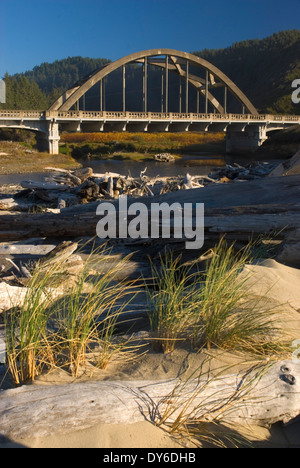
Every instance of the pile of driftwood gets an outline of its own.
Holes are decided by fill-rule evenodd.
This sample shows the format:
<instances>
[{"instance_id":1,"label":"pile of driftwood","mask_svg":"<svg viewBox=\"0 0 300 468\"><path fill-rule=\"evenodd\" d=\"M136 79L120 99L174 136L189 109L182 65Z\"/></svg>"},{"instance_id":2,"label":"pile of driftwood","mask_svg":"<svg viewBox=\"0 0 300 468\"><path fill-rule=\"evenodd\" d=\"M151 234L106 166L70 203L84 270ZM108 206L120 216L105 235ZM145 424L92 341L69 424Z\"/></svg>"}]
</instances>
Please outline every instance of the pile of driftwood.
<instances>
[{"instance_id":1,"label":"pile of driftwood","mask_svg":"<svg viewBox=\"0 0 300 468\"><path fill-rule=\"evenodd\" d=\"M210 178L220 182L231 182L235 180L252 180L267 176L273 171L276 166L277 165L266 162L251 161L244 166L234 162L232 165L227 164L223 167L217 167L213 169L209 175Z\"/></svg>"},{"instance_id":2,"label":"pile of driftwood","mask_svg":"<svg viewBox=\"0 0 300 468\"><path fill-rule=\"evenodd\" d=\"M175 202L195 204L204 202L205 238L213 242L225 233L227 238L245 242L262 235L268 235L272 237L277 233L281 239L293 245L293 249L299 245L300 219L299 188L300 182L300 175L279 177L271 177L239 183L225 184L212 184L202 188L196 188L192 190L181 190L179 199L177 191L151 197L147 196L139 199L148 209L151 215L151 204L167 202L170 206ZM96 214L100 201L95 201L87 204L68 207L56 213L23 213L1 212L0 217L0 242L7 242L35 237L57 238L62 239L83 237L96 235L96 226L102 216ZM186 238L178 239L151 239L150 233L148 239L127 239L131 242L142 244L153 244L157 251L159 245L164 246L175 242L181 244L183 250ZM119 226L119 200L111 200L116 209L117 237ZM137 199L128 197L128 208ZM299 254L291 260L300 260ZM196 220L193 212L193 225Z\"/></svg>"},{"instance_id":3,"label":"pile of driftwood","mask_svg":"<svg viewBox=\"0 0 300 468\"><path fill-rule=\"evenodd\" d=\"M22 244L0 244L0 254L1 258L0 273L0 313L22 303L26 295L27 287L31 280L33 273L37 268L41 277L45 275L48 270L55 268L55 272L52 276L50 287L55 288L59 292L60 286L73 284L78 274L82 271L84 264L82 257L78 254L74 253L78 247L78 243L71 241L63 241L57 245L49 243L44 243L43 239L31 239L29 244L25 242ZM24 256L27 260L14 260L11 258Z\"/></svg>"},{"instance_id":4,"label":"pile of driftwood","mask_svg":"<svg viewBox=\"0 0 300 468\"><path fill-rule=\"evenodd\" d=\"M273 170L274 166L270 164L251 162L246 168L235 163L221 168L216 168L209 176L203 175L193 175L188 174L180 176L160 177L148 177L146 173L147 167L142 171L139 177L134 178L129 175L125 176L118 173L108 172L101 174L94 173L92 169L88 167L71 171L57 168L47 168L49 173L44 182L34 181L25 181L21 182L22 189L9 198L0 198L0 210L9 211L29 211L33 212L41 210L60 210L67 207L84 204L94 201L108 199L116 199L120 196L139 197L162 195L171 192L204 187L208 185L236 181L257 179L266 176Z\"/></svg>"},{"instance_id":5,"label":"pile of driftwood","mask_svg":"<svg viewBox=\"0 0 300 468\"><path fill-rule=\"evenodd\" d=\"M62 209L71 206L85 204L94 201L108 199L116 199L120 196L125 195L132 197L152 196L159 195L174 191L202 187L210 183L215 183L215 181L207 176L191 176L187 173L185 176L163 177L158 176L151 178L145 175L146 169L140 173L139 178L134 178L130 176L125 176L117 173L109 172L102 174L93 173L92 168L84 168L73 171L53 168L48 168L51 172L44 182L36 181L21 181L21 187L22 189L9 198L8 197L0 199L0 210L11 211L38 211L39 208L50 209Z\"/></svg>"},{"instance_id":6,"label":"pile of driftwood","mask_svg":"<svg viewBox=\"0 0 300 468\"><path fill-rule=\"evenodd\" d=\"M62 239L78 238L96 235L96 227L101 217L96 212L100 202L109 199L116 206L117 235L118 239L119 221L119 195L128 194L128 207L138 199L151 211L151 204L167 202L170 206L173 202L188 203L204 203L205 229L205 249L208 241L213 243L223 235L235 241L246 242L262 235L275 236L285 242L281 260L292 264L300 262L299 250L300 216L299 191L300 175L273 177L265 176L272 167L258 162L253 168L258 174L253 180L233 179L233 183L226 183L208 176L190 176L162 178L148 178L143 170L138 178L126 177L116 173L96 174L89 168L72 171L53 169L50 178L44 183L23 182L23 189L12 200L17 207L8 209L4 199L1 200L2 207L0 229L0 241L7 242L38 237ZM152 239L149 223L149 238L125 239L129 243L147 245L147 250L153 244L156 250L170 244L180 244L183 250L187 238L173 239L171 225L171 238ZM35 198L37 204L47 197L56 208L51 212L41 213L37 210L28 213L28 207L20 210L20 200ZM233 172L232 167L227 166L221 169ZM197 221L193 212L193 225ZM239 173L243 172L241 168L236 167Z\"/></svg>"}]
</instances>

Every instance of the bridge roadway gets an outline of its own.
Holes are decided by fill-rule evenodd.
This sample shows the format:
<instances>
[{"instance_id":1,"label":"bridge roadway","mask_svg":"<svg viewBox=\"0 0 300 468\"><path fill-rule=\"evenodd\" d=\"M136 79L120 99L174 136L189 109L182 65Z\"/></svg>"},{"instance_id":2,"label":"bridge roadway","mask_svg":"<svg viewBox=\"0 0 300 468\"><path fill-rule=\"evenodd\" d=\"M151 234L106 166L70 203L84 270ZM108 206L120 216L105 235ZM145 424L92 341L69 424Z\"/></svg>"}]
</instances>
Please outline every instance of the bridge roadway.
<instances>
[{"instance_id":1,"label":"bridge roadway","mask_svg":"<svg viewBox=\"0 0 300 468\"><path fill-rule=\"evenodd\" d=\"M221 132L226 132L226 152L233 152L255 150L268 138L267 133L276 130L286 128L292 125L300 125L300 116L290 115L277 115L228 114L212 113L208 114L194 113L173 113L117 111L85 111L79 110L59 111L13 110L0 110L0 127L26 129L36 132L41 149L53 154L58 154L59 147L60 133L64 131L69 132L103 132L107 131L172 132L198 131Z\"/></svg>"}]
</instances>

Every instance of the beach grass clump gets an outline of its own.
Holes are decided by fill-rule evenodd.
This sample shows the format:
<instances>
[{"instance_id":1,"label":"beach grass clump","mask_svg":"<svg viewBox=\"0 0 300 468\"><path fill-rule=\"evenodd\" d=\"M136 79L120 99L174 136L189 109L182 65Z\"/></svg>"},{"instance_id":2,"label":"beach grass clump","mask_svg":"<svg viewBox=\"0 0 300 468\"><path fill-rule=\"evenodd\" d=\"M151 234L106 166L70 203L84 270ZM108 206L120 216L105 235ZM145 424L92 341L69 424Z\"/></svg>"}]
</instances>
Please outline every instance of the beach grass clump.
<instances>
[{"instance_id":1,"label":"beach grass clump","mask_svg":"<svg viewBox=\"0 0 300 468\"><path fill-rule=\"evenodd\" d=\"M126 307L134 296L134 286L115 280L118 273L123 267L124 259L118 262L106 273L99 273L92 269L92 259L96 259L98 266L101 259L105 259L104 251L92 253L86 261L82 270L72 282L63 283L61 276L61 286L59 286L59 275L64 275L59 264L53 263L48 269L41 271L38 267L33 271L24 300L21 305L11 308L7 314L5 322L7 351L7 363L8 371L14 384L19 385L28 381L32 381L43 372L52 368L61 368L66 369L76 378L85 367L88 361L94 366L105 369L112 357L123 352L127 357L135 352L128 341L115 340L115 330L117 322Z\"/></svg>"},{"instance_id":2,"label":"beach grass clump","mask_svg":"<svg viewBox=\"0 0 300 468\"><path fill-rule=\"evenodd\" d=\"M54 363L54 356L50 338L47 329L48 315L48 311L53 298L49 289L48 281L51 276L56 275L56 267L53 265L46 275L42 276L36 270L33 274L28 285L24 299L20 306L14 306L6 313L5 318L6 348L8 369L13 382L17 385L27 381L32 381L49 365Z\"/></svg>"},{"instance_id":3,"label":"beach grass clump","mask_svg":"<svg viewBox=\"0 0 300 468\"><path fill-rule=\"evenodd\" d=\"M152 267L154 282L153 290L147 290L150 298L150 319L154 348L169 352L181 341L190 341L194 350L217 348L228 350L239 350L261 355L284 354L289 350L289 342L283 338L283 333L278 324L278 308L269 305L266 299L248 291L250 275L242 273L247 263L251 263L253 246L251 243L240 251L236 251L233 245L229 245L222 239L215 247L208 261L204 271L194 271L180 266L180 258L175 259L171 257L161 258L161 263L159 268Z\"/></svg>"},{"instance_id":4,"label":"beach grass clump","mask_svg":"<svg viewBox=\"0 0 300 468\"><path fill-rule=\"evenodd\" d=\"M192 340L195 347L199 348L202 346L209 348L213 345L217 346L234 345L233 340L240 334L246 332L245 327L247 320L247 313L235 315L240 308L241 301L247 297L245 286L248 278L244 277L240 278L240 273L247 262L251 261L249 248L241 253L235 253L233 245L229 246L222 240L214 249L214 253L211 257L199 282L199 288L196 292L195 297L195 311Z\"/></svg>"},{"instance_id":5,"label":"beach grass clump","mask_svg":"<svg viewBox=\"0 0 300 468\"><path fill-rule=\"evenodd\" d=\"M153 336L152 343L153 348L158 351L161 350L165 353L172 352L178 342L186 339L186 331L192 322L194 313L193 308L193 289L190 285L193 275L188 268L180 267L180 257L174 259L172 253L164 257L160 256L160 264L158 268L152 263L152 289L147 288L149 307L150 312L149 315L151 331Z\"/></svg>"},{"instance_id":6,"label":"beach grass clump","mask_svg":"<svg viewBox=\"0 0 300 468\"><path fill-rule=\"evenodd\" d=\"M81 369L85 367L90 354L96 366L105 369L112 356L123 348L113 341L116 324L129 301L126 297L128 284L115 282L114 277L122 264L117 264L113 269L104 274L91 274L87 264L73 287L57 301L54 312L58 319L59 325L59 334L61 338L61 353L73 376L77 377Z\"/></svg>"},{"instance_id":7,"label":"beach grass clump","mask_svg":"<svg viewBox=\"0 0 300 468\"><path fill-rule=\"evenodd\" d=\"M241 274L246 264L252 261L252 251L253 245L249 244L244 250L236 252L233 245L229 246L222 240L216 247L202 278L199 289L196 293L195 308L195 320L192 338L193 346L198 349L205 347L209 350L212 346L224 349L233 350L240 350L257 354L274 354L286 351L288 345L283 341L282 332L278 325L278 307L270 306L264 298L248 291L248 286L250 279L250 274Z\"/></svg>"}]
</instances>

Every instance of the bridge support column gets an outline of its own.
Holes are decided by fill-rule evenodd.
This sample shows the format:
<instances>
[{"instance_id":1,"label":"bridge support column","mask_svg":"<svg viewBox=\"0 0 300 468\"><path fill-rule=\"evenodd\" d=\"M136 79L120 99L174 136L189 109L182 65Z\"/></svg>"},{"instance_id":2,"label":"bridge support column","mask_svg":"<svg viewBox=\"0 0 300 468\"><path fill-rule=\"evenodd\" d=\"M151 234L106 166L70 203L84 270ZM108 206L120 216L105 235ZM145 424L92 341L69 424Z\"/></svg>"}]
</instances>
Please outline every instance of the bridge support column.
<instances>
[{"instance_id":1,"label":"bridge support column","mask_svg":"<svg viewBox=\"0 0 300 468\"><path fill-rule=\"evenodd\" d=\"M40 150L47 152L51 154L59 154L59 142L60 138L59 133L59 126L57 122L51 121L46 121L45 123L46 127L46 131L38 135L37 139L37 143Z\"/></svg>"},{"instance_id":2,"label":"bridge support column","mask_svg":"<svg viewBox=\"0 0 300 468\"><path fill-rule=\"evenodd\" d=\"M267 138L267 125L248 125L243 131L235 129L233 124L230 129L227 129L226 136L226 152L229 153L252 152L259 148Z\"/></svg>"}]
</instances>

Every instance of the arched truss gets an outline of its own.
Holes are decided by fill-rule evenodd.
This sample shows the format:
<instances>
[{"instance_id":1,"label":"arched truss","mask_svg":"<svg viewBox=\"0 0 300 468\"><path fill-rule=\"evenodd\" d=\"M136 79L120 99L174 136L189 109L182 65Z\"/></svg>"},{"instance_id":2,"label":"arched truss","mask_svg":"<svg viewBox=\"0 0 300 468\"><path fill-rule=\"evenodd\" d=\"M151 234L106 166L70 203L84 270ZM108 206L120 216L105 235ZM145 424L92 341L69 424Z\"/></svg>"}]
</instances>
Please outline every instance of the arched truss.
<instances>
[{"instance_id":1,"label":"arched truss","mask_svg":"<svg viewBox=\"0 0 300 468\"><path fill-rule=\"evenodd\" d=\"M165 71L166 89L167 89L168 72L177 73L186 83L186 112L188 112L188 92L189 84L195 87L198 91L198 95L203 95L206 103L206 114L208 101L218 113L222 114L226 113L227 90L241 103L247 113L257 115L258 111L240 89L219 69L207 61L195 55L188 53L170 49L152 49L147 51L137 52L129 55L107 65L97 70L80 81L75 84L53 103L49 110L54 110L67 111L78 102L81 97L98 82L102 85L102 80L112 72L122 67L123 71L123 111L125 106L125 66L130 63L143 63L143 75L144 80L143 89L143 95L144 111L147 111L147 65L159 67ZM205 70L205 78L189 73L189 65L199 67ZM213 94L214 89L224 87L224 103L223 106ZM168 112L168 93L166 93L165 100L165 112Z\"/></svg>"}]
</instances>

